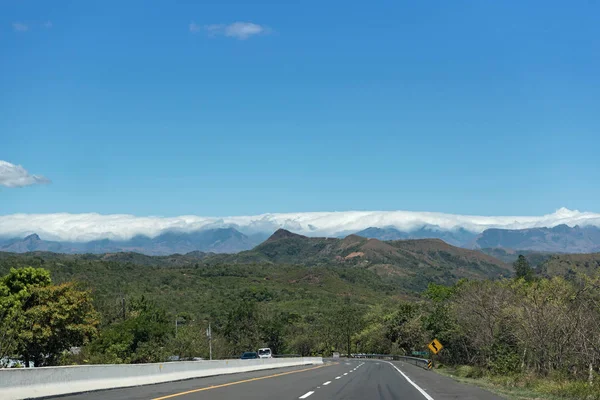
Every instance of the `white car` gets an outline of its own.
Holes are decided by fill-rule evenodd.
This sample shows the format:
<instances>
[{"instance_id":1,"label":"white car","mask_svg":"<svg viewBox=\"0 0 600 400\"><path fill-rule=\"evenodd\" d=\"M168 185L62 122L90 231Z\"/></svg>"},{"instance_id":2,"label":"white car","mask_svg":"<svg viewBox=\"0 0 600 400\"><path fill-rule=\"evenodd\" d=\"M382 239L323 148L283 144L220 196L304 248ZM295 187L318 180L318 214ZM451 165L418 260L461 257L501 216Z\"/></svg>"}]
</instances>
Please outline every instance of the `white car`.
<instances>
[{"instance_id":1,"label":"white car","mask_svg":"<svg viewBox=\"0 0 600 400\"><path fill-rule=\"evenodd\" d=\"M258 350L258 354L259 358L263 359L264 358L272 358L272 353L270 348L261 348L259 349Z\"/></svg>"}]
</instances>

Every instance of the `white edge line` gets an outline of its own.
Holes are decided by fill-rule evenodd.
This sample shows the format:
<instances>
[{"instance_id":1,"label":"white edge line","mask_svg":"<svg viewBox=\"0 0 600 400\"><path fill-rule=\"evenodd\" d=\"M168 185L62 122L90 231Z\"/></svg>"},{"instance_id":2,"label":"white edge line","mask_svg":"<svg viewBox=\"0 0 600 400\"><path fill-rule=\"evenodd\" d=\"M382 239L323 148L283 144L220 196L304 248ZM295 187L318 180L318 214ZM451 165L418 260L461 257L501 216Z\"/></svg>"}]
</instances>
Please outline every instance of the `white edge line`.
<instances>
[{"instance_id":1,"label":"white edge line","mask_svg":"<svg viewBox=\"0 0 600 400\"><path fill-rule=\"evenodd\" d=\"M331 382L332 381L328 381L324 383L323 382L323 386L329 385Z\"/></svg>"},{"instance_id":2,"label":"white edge line","mask_svg":"<svg viewBox=\"0 0 600 400\"><path fill-rule=\"evenodd\" d=\"M305 394L299 397L299 399L304 399L310 396L314 393L314 391L310 391Z\"/></svg>"},{"instance_id":3,"label":"white edge line","mask_svg":"<svg viewBox=\"0 0 600 400\"><path fill-rule=\"evenodd\" d=\"M393 364L390 362L387 363L391 365L391 366L395 368L406 380L413 386L428 400L434 400L434 399L415 383L406 375L398 368Z\"/></svg>"},{"instance_id":4,"label":"white edge line","mask_svg":"<svg viewBox=\"0 0 600 400\"><path fill-rule=\"evenodd\" d=\"M334 379L340 379L342 377L340 376L339 376Z\"/></svg>"}]
</instances>

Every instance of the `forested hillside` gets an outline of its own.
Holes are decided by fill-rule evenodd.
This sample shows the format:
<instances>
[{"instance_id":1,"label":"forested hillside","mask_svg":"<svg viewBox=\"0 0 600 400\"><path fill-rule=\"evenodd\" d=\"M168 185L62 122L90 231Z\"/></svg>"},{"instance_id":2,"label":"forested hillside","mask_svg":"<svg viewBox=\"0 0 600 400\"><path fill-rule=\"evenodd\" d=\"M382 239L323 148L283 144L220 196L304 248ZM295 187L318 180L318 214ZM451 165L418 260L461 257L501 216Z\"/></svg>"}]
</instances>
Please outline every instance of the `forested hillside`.
<instances>
[{"instance_id":1,"label":"forested hillside","mask_svg":"<svg viewBox=\"0 0 600 400\"><path fill-rule=\"evenodd\" d=\"M294 265L281 263L241 264L210 264L204 254L159 258L162 266L153 265L152 257L134 255L77 256L48 253L10 254L0 254L0 286L1 302L0 327L12 340L0 342L0 355L34 361L37 366L78 363L133 363L163 361L173 355L182 358L207 357L209 345L203 333L210 322L213 329L214 357L234 357L247 350L268 345L278 354L330 355L333 351L404 354L425 350L427 342L436 337L446 346L438 359L444 364L461 366L458 373L473 377L486 377L512 385L536 385L536 393L593 399L594 386L585 383L599 366L600 297L597 255L577 258L552 258L535 271L523 256L515 264L516 278L459 280L447 285L431 283L422 291L410 292L399 284L404 277L342 262L338 265ZM41 342L21 328L22 324L54 327L39 333ZM573 267L563 276L544 277L552 266L566 264ZM430 247L425 242L412 242L412 253L429 256ZM355 243L346 243L350 249L358 243L367 254L370 244L357 237ZM84 346L79 356L65 352L71 346ZM72 321L76 324L61 325L60 321Z\"/></svg>"},{"instance_id":2,"label":"forested hillside","mask_svg":"<svg viewBox=\"0 0 600 400\"><path fill-rule=\"evenodd\" d=\"M600 253L592 253L590 254L567 254L553 255L548 258L538 266L539 273L546 276L573 276L579 273L583 273L587 275L592 275L596 273L600 270Z\"/></svg>"},{"instance_id":3,"label":"forested hillside","mask_svg":"<svg viewBox=\"0 0 600 400\"><path fill-rule=\"evenodd\" d=\"M464 249L452 246L438 239L430 239L383 241L365 238L355 235L348 236L343 239L333 238L316 238L299 235L280 229L267 240L251 250L229 255L220 255L204 259L205 263L243 264L248 263L283 263L301 265L324 265L366 269L393 281L402 288L411 291L423 291L429 282L444 283L452 283L463 278L481 279L486 278L497 278L511 275L511 265L478 251Z\"/></svg>"}]
</instances>

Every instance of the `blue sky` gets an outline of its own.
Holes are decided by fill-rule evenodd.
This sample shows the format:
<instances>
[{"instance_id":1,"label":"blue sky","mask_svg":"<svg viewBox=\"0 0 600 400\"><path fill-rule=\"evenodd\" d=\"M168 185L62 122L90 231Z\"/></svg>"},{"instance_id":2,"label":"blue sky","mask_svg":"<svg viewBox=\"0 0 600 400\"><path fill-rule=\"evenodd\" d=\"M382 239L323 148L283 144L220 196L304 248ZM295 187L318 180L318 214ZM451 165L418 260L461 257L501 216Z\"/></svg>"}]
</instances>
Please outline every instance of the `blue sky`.
<instances>
[{"instance_id":1,"label":"blue sky","mask_svg":"<svg viewBox=\"0 0 600 400\"><path fill-rule=\"evenodd\" d=\"M4 1L0 6L0 159L50 179L53 183L0 189L0 214L67 212L131 213L137 215L243 215L273 212L364 210L413 210L490 215L541 215L562 207L598 212L600 193L600 23L599 1L432 1L360 2L348 1L256 2L110 1Z\"/></svg>"}]
</instances>

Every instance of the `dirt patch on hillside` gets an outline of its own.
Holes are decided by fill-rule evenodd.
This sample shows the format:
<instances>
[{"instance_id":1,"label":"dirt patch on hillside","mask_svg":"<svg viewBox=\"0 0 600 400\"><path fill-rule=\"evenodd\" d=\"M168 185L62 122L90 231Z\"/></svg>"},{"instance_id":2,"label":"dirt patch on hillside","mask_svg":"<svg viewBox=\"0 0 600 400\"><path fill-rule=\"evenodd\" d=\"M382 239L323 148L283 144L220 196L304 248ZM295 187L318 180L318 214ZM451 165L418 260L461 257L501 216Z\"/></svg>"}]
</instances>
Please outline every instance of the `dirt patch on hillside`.
<instances>
[{"instance_id":1,"label":"dirt patch on hillside","mask_svg":"<svg viewBox=\"0 0 600 400\"><path fill-rule=\"evenodd\" d=\"M364 257L365 254L362 252L353 252L344 257L345 260L351 259L357 257Z\"/></svg>"}]
</instances>

